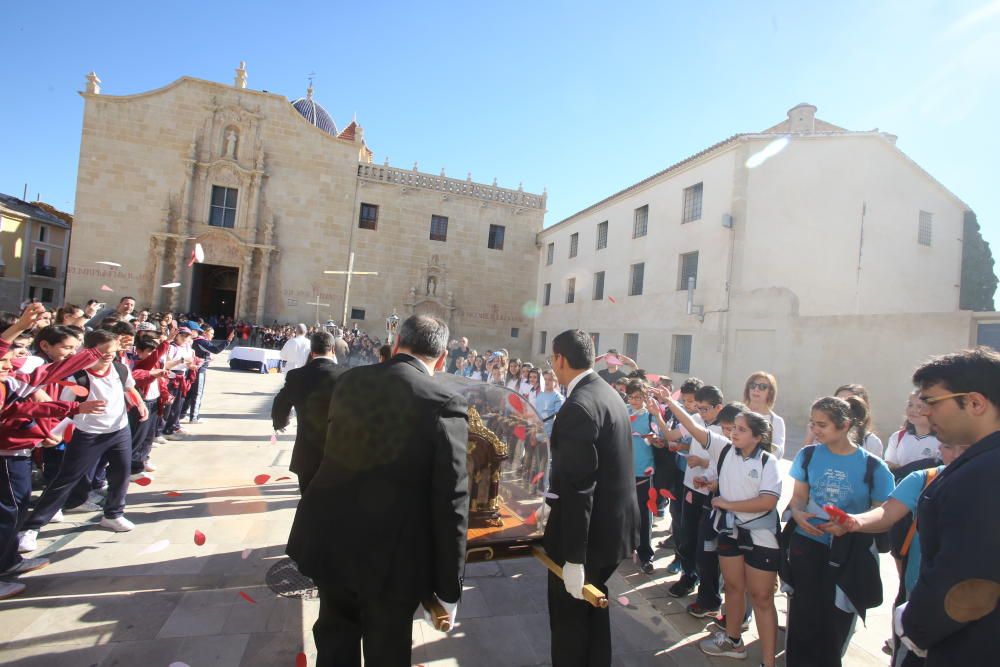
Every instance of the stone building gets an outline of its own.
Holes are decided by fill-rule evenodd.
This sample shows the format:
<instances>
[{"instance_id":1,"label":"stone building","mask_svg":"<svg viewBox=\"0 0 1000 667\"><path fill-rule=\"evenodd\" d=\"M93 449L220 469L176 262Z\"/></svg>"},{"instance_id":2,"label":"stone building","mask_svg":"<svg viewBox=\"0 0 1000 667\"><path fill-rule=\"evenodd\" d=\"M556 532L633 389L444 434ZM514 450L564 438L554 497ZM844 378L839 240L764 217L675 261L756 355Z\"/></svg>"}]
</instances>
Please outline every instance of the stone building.
<instances>
[{"instance_id":1,"label":"stone building","mask_svg":"<svg viewBox=\"0 0 1000 667\"><path fill-rule=\"evenodd\" d=\"M732 136L578 212L539 233L539 316L536 320L533 358L544 358L553 335L573 325L591 333L601 351L614 347L651 372L669 374L677 383L692 374L721 387L728 397L741 398L745 377L761 368L777 374L780 383L779 408L801 432L811 400L851 381L869 387L883 434L899 423L913 367L930 354L954 351L980 339L993 318L960 310L963 219L968 206L900 150L893 135L878 131L850 131L817 118L815 106L804 104L790 110L786 120L763 131Z\"/></svg>"},{"instance_id":2,"label":"stone building","mask_svg":"<svg viewBox=\"0 0 1000 667\"><path fill-rule=\"evenodd\" d=\"M6 194L0 194L0 310L18 312L23 301L36 299L52 309L62 305L71 230L72 216L42 202L30 203Z\"/></svg>"},{"instance_id":3,"label":"stone building","mask_svg":"<svg viewBox=\"0 0 1000 667\"><path fill-rule=\"evenodd\" d=\"M152 309L229 315L254 322L345 321L383 336L386 316L430 312L448 321L455 335L466 335L480 347L506 347L516 353L527 353L532 333L523 306L533 298L537 265L536 235L542 228L546 196L473 181L438 175L376 163L361 126L354 120L341 129L314 98L311 84L305 97L291 102L284 96L248 88L246 67L242 62L231 85L184 77L162 88L133 95L103 95L95 73L87 76L76 202L76 230L69 263L68 298L83 300L110 286L116 295L130 294ZM204 249L204 262L190 262L197 243ZM375 272L379 275L345 275L349 267L355 272Z\"/></svg>"}]
</instances>

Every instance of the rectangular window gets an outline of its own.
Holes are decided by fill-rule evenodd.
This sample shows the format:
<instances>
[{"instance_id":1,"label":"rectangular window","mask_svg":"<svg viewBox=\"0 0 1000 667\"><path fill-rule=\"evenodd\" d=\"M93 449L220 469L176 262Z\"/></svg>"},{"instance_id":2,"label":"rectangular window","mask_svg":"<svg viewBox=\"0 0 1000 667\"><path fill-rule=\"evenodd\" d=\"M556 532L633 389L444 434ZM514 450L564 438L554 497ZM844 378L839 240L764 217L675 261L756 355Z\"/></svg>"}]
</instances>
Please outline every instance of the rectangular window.
<instances>
[{"instance_id":1,"label":"rectangular window","mask_svg":"<svg viewBox=\"0 0 1000 667\"><path fill-rule=\"evenodd\" d=\"M578 249L579 233L573 233L570 238L569 257L574 259L578 253Z\"/></svg>"},{"instance_id":2,"label":"rectangular window","mask_svg":"<svg viewBox=\"0 0 1000 667\"><path fill-rule=\"evenodd\" d=\"M698 261L698 257L699 253L697 251L688 253L681 254L679 258L679 269L678 290L687 290L691 279L694 279L693 287L697 287Z\"/></svg>"},{"instance_id":3,"label":"rectangular window","mask_svg":"<svg viewBox=\"0 0 1000 667\"><path fill-rule=\"evenodd\" d=\"M505 227L501 225L495 225L491 224L489 228L488 245L489 249L503 250L504 246L504 239Z\"/></svg>"},{"instance_id":4,"label":"rectangular window","mask_svg":"<svg viewBox=\"0 0 1000 667\"><path fill-rule=\"evenodd\" d=\"M567 282L566 296L565 303L570 304L575 302L575 286L576 278L569 278Z\"/></svg>"},{"instance_id":5,"label":"rectangular window","mask_svg":"<svg viewBox=\"0 0 1000 667\"><path fill-rule=\"evenodd\" d=\"M519 336L519 328L515 327L511 328L510 333L511 338L518 338Z\"/></svg>"},{"instance_id":6,"label":"rectangular window","mask_svg":"<svg viewBox=\"0 0 1000 667\"><path fill-rule=\"evenodd\" d=\"M41 288L41 302L51 303L54 299L54 292L53 288Z\"/></svg>"},{"instance_id":7,"label":"rectangular window","mask_svg":"<svg viewBox=\"0 0 1000 667\"><path fill-rule=\"evenodd\" d=\"M701 218L702 210L703 183L699 183L684 189L684 199L683 206L682 223L698 220Z\"/></svg>"},{"instance_id":8,"label":"rectangular window","mask_svg":"<svg viewBox=\"0 0 1000 667\"><path fill-rule=\"evenodd\" d=\"M639 263L631 265L629 296L639 295L643 294L644 263Z\"/></svg>"},{"instance_id":9,"label":"rectangular window","mask_svg":"<svg viewBox=\"0 0 1000 667\"><path fill-rule=\"evenodd\" d=\"M36 248L35 253L35 273L42 273L47 263L47 250L40 248Z\"/></svg>"},{"instance_id":10,"label":"rectangular window","mask_svg":"<svg viewBox=\"0 0 1000 667\"><path fill-rule=\"evenodd\" d=\"M547 350L547 331L540 331L540 335L539 354L546 354Z\"/></svg>"},{"instance_id":11,"label":"rectangular window","mask_svg":"<svg viewBox=\"0 0 1000 667\"><path fill-rule=\"evenodd\" d=\"M431 217L430 236L430 240L443 242L447 241L448 222L448 218L444 216L432 215Z\"/></svg>"},{"instance_id":12,"label":"rectangular window","mask_svg":"<svg viewBox=\"0 0 1000 667\"><path fill-rule=\"evenodd\" d=\"M932 241L932 228L933 216L931 212L921 211L919 213L918 238L918 243L922 245L930 246Z\"/></svg>"},{"instance_id":13,"label":"rectangular window","mask_svg":"<svg viewBox=\"0 0 1000 667\"><path fill-rule=\"evenodd\" d=\"M546 265L551 265L554 260L554 242L550 242L547 246L546 255Z\"/></svg>"},{"instance_id":14,"label":"rectangular window","mask_svg":"<svg viewBox=\"0 0 1000 667\"><path fill-rule=\"evenodd\" d=\"M692 335L672 335L672 358L671 371L675 372L689 374L690 372L692 345Z\"/></svg>"},{"instance_id":15,"label":"rectangular window","mask_svg":"<svg viewBox=\"0 0 1000 667\"><path fill-rule=\"evenodd\" d=\"M551 283L546 283L543 287L543 306L547 306L550 305L551 295Z\"/></svg>"},{"instance_id":16,"label":"rectangular window","mask_svg":"<svg viewBox=\"0 0 1000 667\"><path fill-rule=\"evenodd\" d=\"M634 210L633 238L646 237L648 225L648 204Z\"/></svg>"},{"instance_id":17,"label":"rectangular window","mask_svg":"<svg viewBox=\"0 0 1000 667\"><path fill-rule=\"evenodd\" d=\"M606 248L608 241L608 221L603 221L597 225L597 238L596 249L598 250Z\"/></svg>"},{"instance_id":18,"label":"rectangular window","mask_svg":"<svg viewBox=\"0 0 1000 667\"><path fill-rule=\"evenodd\" d=\"M589 334L591 338L595 355L598 354L599 347L600 335L598 332L590 332Z\"/></svg>"},{"instance_id":19,"label":"rectangular window","mask_svg":"<svg viewBox=\"0 0 1000 667\"><path fill-rule=\"evenodd\" d=\"M633 360L638 360L638 355L639 333L624 333L623 343L624 355Z\"/></svg>"},{"instance_id":20,"label":"rectangular window","mask_svg":"<svg viewBox=\"0 0 1000 667\"><path fill-rule=\"evenodd\" d=\"M238 190L234 188L229 188L218 186L213 186L210 211L209 225L231 229L235 227L235 218L238 194Z\"/></svg>"},{"instance_id":21,"label":"rectangular window","mask_svg":"<svg viewBox=\"0 0 1000 667\"><path fill-rule=\"evenodd\" d=\"M378 216L379 206L366 203L360 203L359 220L359 229L377 230Z\"/></svg>"},{"instance_id":22,"label":"rectangular window","mask_svg":"<svg viewBox=\"0 0 1000 667\"><path fill-rule=\"evenodd\" d=\"M603 271L594 273L593 300L602 300L604 297L604 292L605 272Z\"/></svg>"},{"instance_id":23,"label":"rectangular window","mask_svg":"<svg viewBox=\"0 0 1000 667\"><path fill-rule=\"evenodd\" d=\"M48 230L45 225L39 225L38 241L43 243L47 242L47 234Z\"/></svg>"},{"instance_id":24,"label":"rectangular window","mask_svg":"<svg viewBox=\"0 0 1000 667\"><path fill-rule=\"evenodd\" d=\"M359 320L363 321L365 318L365 309L357 308L352 307L350 313L350 319L355 320Z\"/></svg>"}]
</instances>

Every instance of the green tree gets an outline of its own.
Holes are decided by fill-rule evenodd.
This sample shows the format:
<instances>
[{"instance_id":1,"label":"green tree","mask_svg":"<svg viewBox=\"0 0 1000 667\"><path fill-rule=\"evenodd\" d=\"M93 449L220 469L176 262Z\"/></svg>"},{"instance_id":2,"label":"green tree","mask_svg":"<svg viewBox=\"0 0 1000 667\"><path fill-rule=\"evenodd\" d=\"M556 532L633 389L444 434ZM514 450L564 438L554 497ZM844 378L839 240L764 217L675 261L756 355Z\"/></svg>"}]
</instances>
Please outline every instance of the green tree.
<instances>
[{"instance_id":1,"label":"green tree","mask_svg":"<svg viewBox=\"0 0 1000 667\"><path fill-rule=\"evenodd\" d=\"M994 296L999 282L994 270L995 262L989 245L982 237L976 214L972 211L965 211L962 253L960 299L960 308L964 310L983 311L994 311Z\"/></svg>"}]
</instances>

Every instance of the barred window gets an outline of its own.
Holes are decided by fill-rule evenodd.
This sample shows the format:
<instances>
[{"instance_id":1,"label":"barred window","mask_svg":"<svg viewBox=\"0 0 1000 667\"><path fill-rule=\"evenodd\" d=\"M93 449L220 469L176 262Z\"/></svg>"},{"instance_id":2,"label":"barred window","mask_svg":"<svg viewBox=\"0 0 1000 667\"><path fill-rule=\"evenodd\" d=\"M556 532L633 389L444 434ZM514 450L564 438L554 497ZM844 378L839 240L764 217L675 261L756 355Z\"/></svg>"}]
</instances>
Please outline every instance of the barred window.
<instances>
[{"instance_id":1,"label":"barred window","mask_svg":"<svg viewBox=\"0 0 1000 667\"><path fill-rule=\"evenodd\" d=\"M624 355L633 360L638 360L638 355L639 333L624 333L623 343Z\"/></svg>"},{"instance_id":2,"label":"barred window","mask_svg":"<svg viewBox=\"0 0 1000 667\"><path fill-rule=\"evenodd\" d=\"M543 306L547 306L550 305L551 293L551 283L545 283L543 289Z\"/></svg>"},{"instance_id":3,"label":"barred window","mask_svg":"<svg viewBox=\"0 0 1000 667\"><path fill-rule=\"evenodd\" d=\"M608 241L608 221L603 221L597 225L597 238L596 249L598 250L606 248Z\"/></svg>"},{"instance_id":4,"label":"barred window","mask_svg":"<svg viewBox=\"0 0 1000 667\"><path fill-rule=\"evenodd\" d=\"M643 294L644 267L644 263L639 263L631 265L630 285L629 290L629 296L639 295Z\"/></svg>"},{"instance_id":5,"label":"barred window","mask_svg":"<svg viewBox=\"0 0 1000 667\"><path fill-rule=\"evenodd\" d=\"M378 212L379 206L361 202L359 216L359 228L364 229L377 230Z\"/></svg>"},{"instance_id":6,"label":"barred window","mask_svg":"<svg viewBox=\"0 0 1000 667\"><path fill-rule=\"evenodd\" d=\"M932 213L924 211L919 211L918 232L918 243L923 245L930 246L932 241L932 229L933 217Z\"/></svg>"},{"instance_id":7,"label":"barred window","mask_svg":"<svg viewBox=\"0 0 1000 667\"><path fill-rule=\"evenodd\" d=\"M539 339L540 341L538 353L541 354L545 354L547 351L547 331L540 331L540 335Z\"/></svg>"},{"instance_id":8,"label":"barred window","mask_svg":"<svg viewBox=\"0 0 1000 667\"><path fill-rule=\"evenodd\" d=\"M698 261L699 252L693 252L681 254L679 258L679 269L678 290L685 290L689 288L690 279L694 279L694 287L697 287Z\"/></svg>"},{"instance_id":9,"label":"barred window","mask_svg":"<svg viewBox=\"0 0 1000 667\"><path fill-rule=\"evenodd\" d=\"M634 210L633 238L646 237L648 224L648 205L645 205Z\"/></svg>"},{"instance_id":10,"label":"barred window","mask_svg":"<svg viewBox=\"0 0 1000 667\"><path fill-rule=\"evenodd\" d=\"M578 250L579 233L573 233L570 237L569 257L574 258L577 256Z\"/></svg>"},{"instance_id":11,"label":"barred window","mask_svg":"<svg viewBox=\"0 0 1000 667\"><path fill-rule=\"evenodd\" d=\"M593 300L602 300L604 297L605 272L601 271L594 274Z\"/></svg>"},{"instance_id":12,"label":"barred window","mask_svg":"<svg viewBox=\"0 0 1000 667\"><path fill-rule=\"evenodd\" d=\"M444 216L432 215L431 217L430 234L430 240L436 241L447 242L448 218Z\"/></svg>"},{"instance_id":13,"label":"barred window","mask_svg":"<svg viewBox=\"0 0 1000 667\"><path fill-rule=\"evenodd\" d=\"M238 189L218 186L213 185L209 221L209 225L219 227L231 229L235 227L235 218L238 194Z\"/></svg>"},{"instance_id":14,"label":"barred window","mask_svg":"<svg viewBox=\"0 0 1000 667\"><path fill-rule=\"evenodd\" d=\"M701 218L702 211L703 183L699 183L684 189L684 197L682 223L698 220Z\"/></svg>"},{"instance_id":15,"label":"barred window","mask_svg":"<svg viewBox=\"0 0 1000 667\"><path fill-rule=\"evenodd\" d=\"M672 340L672 361L671 368L672 372L684 373L686 374L690 373L692 346L692 335L673 335Z\"/></svg>"},{"instance_id":16,"label":"barred window","mask_svg":"<svg viewBox=\"0 0 1000 667\"><path fill-rule=\"evenodd\" d=\"M575 290L576 278L569 278L567 282L566 296L565 303L570 304L575 302Z\"/></svg>"},{"instance_id":17,"label":"barred window","mask_svg":"<svg viewBox=\"0 0 1000 667\"><path fill-rule=\"evenodd\" d=\"M546 265L551 265L554 260L554 242L550 242L547 246L546 257Z\"/></svg>"}]
</instances>

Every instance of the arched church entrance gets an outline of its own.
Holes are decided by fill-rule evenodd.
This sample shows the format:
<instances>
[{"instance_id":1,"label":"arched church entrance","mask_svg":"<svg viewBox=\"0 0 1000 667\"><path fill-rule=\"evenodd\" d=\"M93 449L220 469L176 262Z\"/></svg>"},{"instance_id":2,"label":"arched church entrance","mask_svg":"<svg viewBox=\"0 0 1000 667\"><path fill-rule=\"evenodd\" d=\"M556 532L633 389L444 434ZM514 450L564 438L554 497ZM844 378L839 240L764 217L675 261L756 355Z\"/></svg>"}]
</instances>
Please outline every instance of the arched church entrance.
<instances>
[{"instance_id":1,"label":"arched church entrance","mask_svg":"<svg viewBox=\"0 0 1000 667\"><path fill-rule=\"evenodd\" d=\"M235 316L237 291L237 287L239 283L239 269L235 267L206 264L195 264L193 274L190 311L203 316Z\"/></svg>"}]
</instances>

